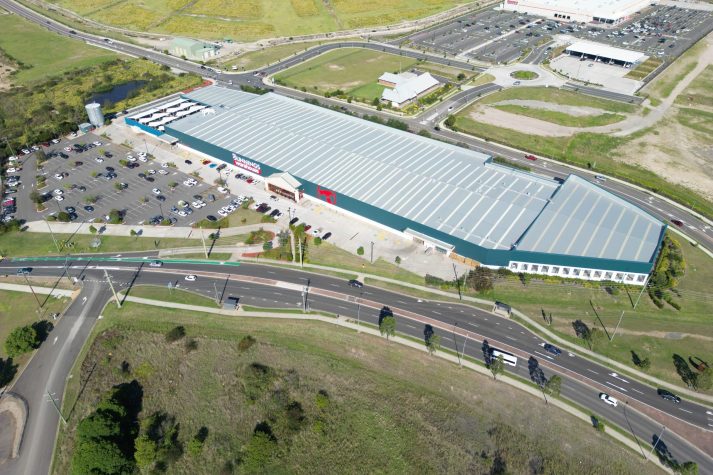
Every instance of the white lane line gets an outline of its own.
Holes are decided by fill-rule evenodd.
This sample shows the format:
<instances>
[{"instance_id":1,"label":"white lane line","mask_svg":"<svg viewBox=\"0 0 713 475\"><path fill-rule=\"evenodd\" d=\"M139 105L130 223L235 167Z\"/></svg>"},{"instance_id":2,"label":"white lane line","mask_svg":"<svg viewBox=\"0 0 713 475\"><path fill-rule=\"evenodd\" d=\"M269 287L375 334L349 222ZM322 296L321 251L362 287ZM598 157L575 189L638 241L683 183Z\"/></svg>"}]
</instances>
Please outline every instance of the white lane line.
<instances>
[{"instance_id":1,"label":"white lane line","mask_svg":"<svg viewBox=\"0 0 713 475\"><path fill-rule=\"evenodd\" d=\"M544 354L537 351L533 352L543 357L547 358L551 360L555 359L549 355Z\"/></svg>"},{"instance_id":2,"label":"white lane line","mask_svg":"<svg viewBox=\"0 0 713 475\"><path fill-rule=\"evenodd\" d=\"M605 384L609 384L611 386L620 390L624 392L628 392L627 390L608 381L605 381Z\"/></svg>"},{"instance_id":3,"label":"white lane line","mask_svg":"<svg viewBox=\"0 0 713 475\"><path fill-rule=\"evenodd\" d=\"M595 374L600 374L597 372L587 368L587 372L588 371Z\"/></svg>"},{"instance_id":4,"label":"white lane line","mask_svg":"<svg viewBox=\"0 0 713 475\"><path fill-rule=\"evenodd\" d=\"M55 337L53 341L53 345L57 343L58 339L58 337Z\"/></svg>"},{"instance_id":5,"label":"white lane line","mask_svg":"<svg viewBox=\"0 0 713 475\"><path fill-rule=\"evenodd\" d=\"M631 389L631 390L643 395L644 395L644 393L636 389L632 388Z\"/></svg>"},{"instance_id":6,"label":"white lane line","mask_svg":"<svg viewBox=\"0 0 713 475\"><path fill-rule=\"evenodd\" d=\"M505 337L513 341L517 341L517 339L512 337L508 335L505 336Z\"/></svg>"},{"instance_id":7,"label":"white lane line","mask_svg":"<svg viewBox=\"0 0 713 475\"><path fill-rule=\"evenodd\" d=\"M442 315L441 313L436 311L432 311L433 314Z\"/></svg>"},{"instance_id":8,"label":"white lane line","mask_svg":"<svg viewBox=\"0 0 713 475\"><path fill-rule=\"evenodd\" d=\"M496 322L496 325L500 325L500 322Z\"/></svg>"},{"instance_id":9,"label":"white lane line","mask_svg":"<svg viewBox=\"0 0 713 475\"><path fill-rule=\"evenodd\" d=\"M694 412L685 409L679 408L679 410L684 411L684 412L692 414Z\"/></svg>"},{"instance_id":10,"label":"white lane line","mask_svg":"<svg viewBox=\"0 0 713 475\"><path fill-rule=\"evenodd\" d=\"M407 304L407 303L401 300L397 300L397 303L403 304ZM333 283L332 285L334 285Z\"/></svg>"}]
</instances>

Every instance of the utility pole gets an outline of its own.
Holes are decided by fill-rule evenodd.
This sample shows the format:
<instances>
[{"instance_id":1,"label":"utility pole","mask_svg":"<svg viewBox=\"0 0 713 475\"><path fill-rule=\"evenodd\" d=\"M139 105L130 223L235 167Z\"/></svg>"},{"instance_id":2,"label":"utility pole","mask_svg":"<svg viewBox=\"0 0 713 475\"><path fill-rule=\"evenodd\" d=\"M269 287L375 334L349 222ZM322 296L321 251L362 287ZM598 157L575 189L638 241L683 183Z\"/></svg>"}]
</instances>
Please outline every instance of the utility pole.
<instances>
[{"instance_id":1,"label":"utility pole","mask_svg":"<svg viewBox=\"0 0 713 475\"><path fill-rule=\"evenodd\" d=\"M121 302L119 299L112 283L109 275L106 269L104 269L104 273L108 283L111 289L117 304L117 308L121 309Z\"/></svg>"},{"instance_id":2,"label":"utility pole","mask_svg":"<svg viewBox=\"0 0 713 475\"><path fill-rule=\"evenodd\" d=\"M373 264L373 254L374 242L372 241L370 241L371 248L370 257L370 263Z\"/></svg>"},{"instance_id":3,"label":"utility pole","mask_svg":"<svg viewBox=\"0 0 713 475\"><path fill-rule=\"evenodd\" d=\"M462 296L461 292L460 283L457 271L456 265L457 264L453 263L453 268L456 281L457 289L459 296L459 300L462 300Z\"/></svg>"},{"instance_id":4,"label":"utility pole","mask_svg":"<svg viewBox=\"0 0 713 475\"><path fill-rule=\"evenodd\" d=\"M634 432L628 419L626 408L628 407L628 401L625 401L625 405L623 406L625 419L635 440L637 443L641 452L642 456L647 461L647 457L640 442L638 438ZM655 448L655 443L654 446Z\"/></svg>"},{"instance_id":5,"label":"utility pole","mask_svg":"<svg viewBox=\"0 0 713 475\"><path fill-rule=\"evenodd\" d=\"M662 430L652 447L651 451L648 456L647 459L650 458L657 445L666 429L666 427L664 426L662 426Z\"/></svg>"},{"instance_id":6,"label":"utility pole","mask_svg":"<svg viewBox=\"0 0 713 475\"><path fill-rule=\"evenodd\" d=\"M612 341L623 319L623 318L625 311L622 311L621 315L616 327L609 340Z\"/></svg>"},{"instance_id":7,"label":"utility pole","mask_svg":"<svg viewBox=\"0 0 713 475\"><path fill-rule=\"evenodd\" d=\"M461 358L464 358L465 350L467 344L468 338L467 334L466 333L462 352L461 354ZM461 363L461 368L462 366L462 361ZM461 361L460 359L459 361Z\"/></svg>"},{"instance_id":8,"label":"utility pole","mask_svg":"<svg viewBox=\"0 0 713 475\"><path fill-rule=\"evenodd\" d=\"M457 344L456 336L455 331L455 327L459 325L454 320L452 327L452 334L457 355L459 363L459 366L462 367L461 357Z\"/></svg>"},{"instance_id":9,"label":"utility pole","mask_svg":"<svg viewBox=\"0 0 713 475\"><path fill-rule=\"evenodd\" d=\"M642 287L642 289L638 296L633 308L636 309L636 308L643 293L646 289L650 276L651 275L647 275L647 276Z\"/></svg>"},{"instance_id":10,"label":"utility pole","mask_svg":"<svg viewBox=\"0 0 713 475\"><path fill-rule=\"evenodd\" d=\"M301 236L298 240L299 244L300 262L300 267L303 268L303 254L302 241Z\"/></svg>"},{"instance_id":11,"label":"utility pole","mask_svg":"<svg viewBox=\"0 0 713 475\"><path fill-rule=\"evenodd\" d=\"M62 423L66 426L67 422L62 413L53 395L53 394L48 391L47 390L47 394L51 401L59 416Z\"/></svg>"},{"instance_id":12,"label":"utility pole","mask_svg":"<svg viewBox=\"0 0 713 475\"><path fill-rule=\"evenodd\" d=\"M207 247L206 245L202 227L200 227L200 231L202 242L206 259L208 259L209 256L208 255Z\"/></svg>"},{"instance_id":13,"label":"utility pole","mask_svg":"<svg viewBox=\"0 0 713 475\"><path fill-rule=\"evenodd\" d=\"M49 223L49 222L45 217L44 220L48 227L52 238L55 245L57 249L58 254L59 253L61 252L57 241Z\"/></svg>"},{"instance_id":14,"label":"utility pole","mask_svg":"<svg viewBox=\"0 0 713 475\"><path fill-rule=\"evenodd\" d=\"M360 292L360 296L358 301L357 304L358 304L357 309L357 332L360 333L360 315L361 299L363 295L363 292Z\"/></svg>"},{"instance_id":15,"label":"utility pole","mask_svg":"<svg viewBox=\"0 0 713 475\"><path fill-rule=\"evenodd\" d=\"M23 273L24 278L25 277L27 285L30 287L31 291L37 302L38 306L38 312L40 308L41 310L42 305L29 280L26 273Z\"/></svg>"}]
</instances>

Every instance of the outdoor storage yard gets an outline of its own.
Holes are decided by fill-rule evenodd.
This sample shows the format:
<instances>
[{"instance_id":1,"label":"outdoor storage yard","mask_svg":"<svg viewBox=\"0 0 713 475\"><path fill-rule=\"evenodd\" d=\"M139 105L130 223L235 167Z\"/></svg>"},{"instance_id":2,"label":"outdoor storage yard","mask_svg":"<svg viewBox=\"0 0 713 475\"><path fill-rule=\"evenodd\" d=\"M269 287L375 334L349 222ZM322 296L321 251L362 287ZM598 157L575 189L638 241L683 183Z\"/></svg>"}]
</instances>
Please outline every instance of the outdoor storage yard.
<instances>
[{"instance_id":1,"label":"outdoor storage yard","mask_svg":"<svg viewBox=\"0 0 713 475\"><path fill-rule=\"evenodd\" d=\"M100 22L123 28L212 39L232 38L237 41L251 41L255 39L304 35L356 28L372 27L425 17L456 6L460 3L452 0L391 0L378 2L351 0L324 2L313 0L282 0L226 2L221 0L175 1L163 0L116 2L109 0L94 2L83 0L56 0L58 5Z\"/></svg>"}]
</instances>

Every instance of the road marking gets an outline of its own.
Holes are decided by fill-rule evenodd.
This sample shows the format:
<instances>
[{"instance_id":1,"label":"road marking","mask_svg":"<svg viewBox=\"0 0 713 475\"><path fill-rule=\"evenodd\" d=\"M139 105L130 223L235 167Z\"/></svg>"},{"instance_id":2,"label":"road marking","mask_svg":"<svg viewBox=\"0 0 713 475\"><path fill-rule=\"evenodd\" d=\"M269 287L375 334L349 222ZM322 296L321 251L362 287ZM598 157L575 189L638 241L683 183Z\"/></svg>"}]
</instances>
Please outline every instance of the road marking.
<instances>
[{"instance_id":1,"label":"road marking","mask_svg":"<svg viewBox=\"0 0 713 475\"><path fill-rule=\"evenodd\" d=\"M632 391L634 391L640 394L644 395L644 393L636 389L632 388L631 387Z\"/></svg>"},{"instance_id":2,"label":"road marking","mask_svg":"<svg viewBox=\"0 0 713 475\"><path fill-rule=\"evenodd\" d=\"M551 360L555 359L549 355L544 354L537 351L533 352L535 353Z\"/></svg>"},{"instance_id":3,"label":"road marking","mask_svg":"<svg viewBox=\"0 0 713 475\"><path fill-rule=\"evenodd\" d=\"M620 390L624 392L628 392L627 390L608 381L605 381L605 384L609 384L611 386Z\"/></svg>"},{"instance_id":4,"label":"road marking","mask_svg":"<svg viewBox=\"0 0 713 475\"><path fill-rule=\"evenodd\" d=\"M679 410L689 413L691 413L691 414L694 412L685 409L679 408Z\"/></svg>"},{"instance_id":5,"label":"road marking","mask_svg":"<svg viewBox=\"0 0 713 475\"><path fill-rule=\"evenodd\" d=\"M82 305L84 305L86 302L87 301L87 297L85 297L87 296L83 297L82 301Z\"/></svg>"},{"instance_id":6,"label":"road marking","mask_svg":"<svg viewBox=\"0 0 713 475\"><path fill-rule=\"evenodd\" d=\"M442 315L441 313L436 311L432 311L433 314Z\"/></svg>"},{"instance_id":7,"label":"road marking","mask_svg":"<svg viewBox=\"0 0 713 475\"><path fill-rule=\"evenodd\" d=\"M623 382L628 383L630 382L620 377L619 376L617 373L609 373L609 375Z\"/></svg>"},{"instance_id":8,"label":"road marking","mask_svg":"<svg viewBox=\"0 0 713 475\"><path fill-rule=\"evenodd\" d=\"M53 341L53 345L57 343L58 339L58 337L55 337Z\"/></svg>"},{"instance_id":9,"label":"road marking","mask_svg":"<svg viewBox=\"0 0 713 475\"><path fill-rule=\"evenodd\" d=\"M587 372L588 371L595 374L600 374L597 372L587 368Z\"/></svg>"},{"instance_id":10,"label":"road marking","mask_svg":"<svg viewBox=\"0 0 713 475\"><path fill-rule=\"evenodd\" d=\"M517 339L512 337L508 335L505 336L505 337L513 341L517 341Z\"/></svg>"},{"instance_id":11,"label":"road marking","mask_svg":"<svg viewBox=\"0 0 713 475\"><path fill-rule=\"evenodd\" d=\"M496 325L500 325L500 322L496 322Z\"/></svg>"}]
</instances>

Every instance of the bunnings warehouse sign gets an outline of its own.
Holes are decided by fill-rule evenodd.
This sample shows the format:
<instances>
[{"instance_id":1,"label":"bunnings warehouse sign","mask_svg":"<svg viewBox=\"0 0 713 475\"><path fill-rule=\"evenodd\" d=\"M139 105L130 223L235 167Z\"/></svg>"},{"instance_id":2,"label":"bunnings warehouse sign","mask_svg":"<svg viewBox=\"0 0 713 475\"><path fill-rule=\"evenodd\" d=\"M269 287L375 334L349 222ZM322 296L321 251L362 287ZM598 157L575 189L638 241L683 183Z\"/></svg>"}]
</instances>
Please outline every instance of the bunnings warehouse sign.
<instances>
[{"instance_id":1,"label":"bunnings warehouse sign","mask_svg":"<svg viewBox=\"0 0 713 475\"><path fill-rule=\"evenodd\" d=\"M232 155L234 165L253 173L261 175L261 166L257 163L239 155L233 152Z\"/></svg>"}]
</instances>

